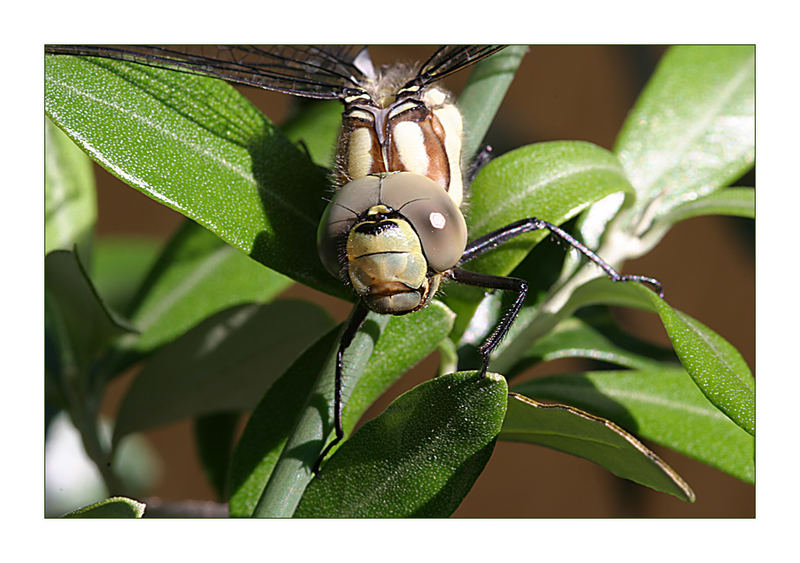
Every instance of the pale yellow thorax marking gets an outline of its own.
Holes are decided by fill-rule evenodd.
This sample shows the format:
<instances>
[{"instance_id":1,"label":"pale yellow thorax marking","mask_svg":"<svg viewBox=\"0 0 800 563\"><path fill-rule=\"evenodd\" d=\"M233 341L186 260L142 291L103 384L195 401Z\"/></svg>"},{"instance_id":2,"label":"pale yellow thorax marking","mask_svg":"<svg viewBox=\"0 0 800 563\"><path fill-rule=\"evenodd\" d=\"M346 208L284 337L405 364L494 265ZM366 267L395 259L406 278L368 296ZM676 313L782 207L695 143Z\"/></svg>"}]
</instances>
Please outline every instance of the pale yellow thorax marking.
<instances>
[{"instance_id":1,"label":"pale yellow thorax marking","mask_svg":"<svg viewBox=\"0 0 800 563\"><path fill-rule=\"evenodd\" d=\"M429 165L429 159L425 147L425 141L423 133L417 122L399 122L393 129L393 135L400 159L406 169L410 172L422 175L426 175Z\"/></svg>"},{"instance_id":2,"label":"pale yellow thorax marking","mask_svg":"<svg viewBox=\"0 0 800 563\"><path fill-rule=\"evenodd\" d=\"M372 165L372 158L371 154L372 142L372 137L369 130L363 127L359 127L352 131L349 137L348 152L348 173L351 179L357 179L365 176L370 172Z\"/></svg>"},{"instance_id":3,"label":"pale yellow thorax marking","mask_svg":"<svg viewBox=\"0 0 800 563\"><path fill-rule=\"evenodd\" d=\"M453 104L446 104L434 110L434 113L441 123L445 131L445 147L450 169L450 181L448 193L457 206L461 205L463 198L463 181L461 167L463 125L460 113Z\"/></svg>"},{"instance_id":4,"label":"pale yellow thorax marking","mask_svg":"<svg viewBox=\"0 0 800 563\"><path fill-rule=\"evenodd\" d=\"M439 106L443 104L447 99L447 94L442 90L438 88L430 88L425 94L425 102L431 107Z\"/></svg>"},{"instance_id":5,"label":"pale yellow thorax marking","mask_svg":"<svg viewBox=\"0 0 800 563\"><path fill-rule=\"evenodd\" d=\"M389 115L389 120L399 115L405 111L413 108L417 107L417 104L410 102L406 102L396 107L391 111Z\"/></svg>"}]
</instances>

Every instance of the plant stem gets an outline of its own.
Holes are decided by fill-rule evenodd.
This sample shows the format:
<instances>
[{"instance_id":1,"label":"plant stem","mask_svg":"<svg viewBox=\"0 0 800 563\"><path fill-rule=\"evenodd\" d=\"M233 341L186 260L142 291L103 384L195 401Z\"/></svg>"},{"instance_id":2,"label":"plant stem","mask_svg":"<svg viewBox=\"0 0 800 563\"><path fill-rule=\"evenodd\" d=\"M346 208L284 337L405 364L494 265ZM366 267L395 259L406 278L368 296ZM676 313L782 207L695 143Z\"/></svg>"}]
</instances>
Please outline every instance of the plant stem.
<instances>
[{"instance_id":1,"label":"plant stem","mask_svg":"<svg viewBox=\"0 0 800 563\"><path fill-rule=\"evenodd\" d=\"M555 285L524 328L515 333L505 346L501 345L495 352L491 366L492 370L502 373L507 372L526 352L534 342L550 331L562 320L574 312L574 307L566 307L575 290L586 283L604 274L593 264L586 262L573 275ZM638 239L616 230L610 229L605 242L598 252L609 265L618 270L629 254L625 249L638 247Z\"/></svg>"}]
</instances>

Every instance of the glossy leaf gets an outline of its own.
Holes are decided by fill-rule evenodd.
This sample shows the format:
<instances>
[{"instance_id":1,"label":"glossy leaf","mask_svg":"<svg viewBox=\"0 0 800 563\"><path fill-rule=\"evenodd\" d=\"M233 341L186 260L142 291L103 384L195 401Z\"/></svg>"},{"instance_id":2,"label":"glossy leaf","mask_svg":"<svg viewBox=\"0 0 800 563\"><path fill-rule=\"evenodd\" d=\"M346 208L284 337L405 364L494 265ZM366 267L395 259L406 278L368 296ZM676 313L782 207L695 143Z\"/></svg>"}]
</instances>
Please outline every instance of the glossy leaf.
<instances>
[{"instance_id":1,"label":"glossy leaf","mask_svg":"<svg viewBox=\"0 0 800 563\"><path fill-rule=\"evenodd\" d=\"M524 218L537 217L559 225L579 213L589 205L612 193L632 191L621 165L613 154L595 145L577 141L558 141L530 145L507 153L495 159L485 166L472 185L470 205L467 210L470 240ZM507 275L522 260L533 245L547 236L546 230L521 236L464 265L471 270L501 275Z\"/></svg>"},{"instance_id":2,"label":"glossy leaf","mask_svg":"<svg viewBox=\"0 0 800 563\"><path fill-rule=\"evenodd\" d=\"M533 144L507 153L489 162L478 175L471 187L470 205L466 209L470 240L524 218L539 217L558 225L579 213L588 206L612 193L628 193L632 190L616 157L608 151L590 143L574 141L560 141ZM548 233L542 230L517 237L462 265L467 270L507 276ZM482 289L450 283L446 288L445 302L459 315L453 337L459 340L484 293Z\"/></svg>"},{"instance_id":3,"label":"glossy leaf","mask_svg":"<svg viewBox=\"0 0 800 563\"><path fill-rule=\"evenodd\" d=\"M398 398L380 415L363 426L335 453L324 467L320 477L310 483L295 515L301 517L447 517L455 510L469 491L490 456L506 410L507 388L504 378L493 373L480 380L475 371L442 376L422 384Z\"/></svg>"},{"instance_id":4,"label":"glossy leaf","mask_svg":"<svg viewBox=\"0 0 800 563\"><path fill-rule=\"evenodd\" d=\"M346 434L350 433L367 409L405 373L435 350L438 344L449 334L454 322L454 315L444 304L434 300L425 308L412 315L394 317L386 327L373 352L368 365L355 388L343 412L343 426Z\"/></svg>"},{"instance_id":5,"label":"glossy leaf","mask_svg":"<svg viewBox=\"0 0 800 563\"><path fill-rule=\"evenodd\" d=\"M663 217L663 221L673 224L694 217L705 215L728 215L755 219L755 190L751 188L739 188L733 187L718 191L690 202L684 203L676 207Z\"/></svg>"},{"instance_id":6,"label":"glossy leaf","mask_svg":"<svg viewBox=\"0 0 800 563\"><path fill-rule=\"evenodd\" d=\"M248 517L252 515L300 413L306 402L320 373L328 360L332 348L337 344L341 327L336 327L302 354L282 377L275 382L254 409L236 446L231 461L228 489L230 494L229 503L230 515L236 517Z\"/></svg>"},{"instance_id":7,"label":"glossy leaf","mask_svg":"<svg viewBox=\"0 0 800 563\"><path fill-rule=\"evenodd\" d=\"M316 374L320 373L337 343L338 328L307 351L274 385L255 409L237 446L232 465L230 511L233 516L251 516L282 450L298 413L311 393ZM343 411L343 424L346 434L350 432L372 402L411 367L429 355L447 334L452 326L453 314L442 304L435 301L426 308L412 315L391 318L376 344L368 363ZM309 464L313 464L321 448L308 453ZM347 367L352 370L352 360L348 360ZM329 403L330 395L323 399Z\"/></svg>"},{"instance_id":8,"label":"glossy leaf","mask_svg":"<svg viewBox=\"0 0 800 563\"><path fill-rule=\"evenodd\" d=\"M97 216L97 209L94 178L90 160L69 138L50 121L45 119L45 253L58 249L71 250L75 244L88 251L87 243L91 240Z\"/></svg>"},{"instance_id":9,"label":"glossy leaf","mask_svg":"<svg viewBox=\"0 0 800 563\"><path fill-rule=\"evenodd\" d=\"M581 306L592 303L600 303L635 307L658 313L681 363L708 400L741 427L751 434L755 435L755 382L748 366L736 349L718 334L698 321L679 311L672 308L652 291L636 283L613 283L608 280L600 279L588 283L576 291L566 309L572 311Z\"/></svg>"},{"instance_id":10,"label":"glossy leaf","mask_svg":"<svg viewBox=\"0 0 800 563\"><path fill-rule=\"evenodd\" d=\"M590 323L583 319L573 317L564 320L550 332L533 344L523 358L509 370L509 377L519 373L528 367L539 363L565 358L584 358L636 369L646 369L661 365L657 359L675 358L671 351L653 346L624 334L610 322L597 321Z\"/></svg>"},{"instance_id":11,"label":"glossy leaf","mask_svg":"<svg viewBox=\"0 0 800 563\"><path fill-rule=\"evenodd\" d=\"M148 274L132 307L131 318L141 332L140 337L128 344L140 353L146 353L172 340L212 314L242 303L270 301L292 283L289 279L257 263L204 228L191 221L186 221L172 238Z\"/></svg>"},{"instance_id":12,"label":"glossy leaf","mask_svg":"<svg viewBox=\"0 0 800 563\"><path fill-rule=\"evenodd\" d=\"M325 363L304 403L294 426L264 488L253 515L257 517L288 517L292 515L306 486L311 479L313 466L333 432L333 411L336 351L335 346L327 355ZM342 380L342 403L346 405L353 389L363 373L374 347L391 317L370 312L344 355L345 369Z\"/></svg>"},{"instance_id":13,"label":"glossy leaf","mask_svg":"<svg viewBox=\"0 0 800 563\"><path fill-rule=\"evenodd\" d=\"M755 50L753 45L674 46L665 54L623 126L614 149L639 197L629 217L644 222L638 227L639 231L681 203L706 195L738 178L753 165L755 150L754 90L755 86Z\"/></svg>"},{"instance_id":14,"label":"glossy leaf","mask_svg":"<svg viewBox=\"0 0 800 563\"><path fill-rule=\"evenodd\" d=\"M118 412L115 430L115 443L127 433L154 427L185 418L222 411L243 411L251 409L270 386L306 348L331 327L330 317L323 310L307 302L285 300L264 305L250 304L234 307L213 315L155 354L144 366L130 387Z\"/></svg>"},{"instance_id":15,"label":"glossy leaf","mask_svg":"<svg viewBox=\"0 0 800 563\"><path fill-rule=\"evenodd\" d=\"M141 518L145 510L145 504L125 497L112 497L82 508L76 510L65 515L64 518Z\"/></svg>"},{"instance_id":16,"label":"glossy leaf","mask_svg":"<svg viewBox=\"0 0 800 563\"><path fill-rule=\"evenodd\" d=\"M464 120L464 128L468 133L464 138L463 154L467 163L477 153L485 136L523 58L528 50L528 46L516 45L508 47L477 64L472 71L466 84L458 99L458 105Z\"/></svg>"},{"instance_id":17,"label":"glossy leaf","mask_svg":"<svg viewBox=\"0 0 800 563\"><path fill-rule=\"evenodd\" d=\"M755 219L755 190L751 188L728 188L716 191L700 198L677 205L662 217L653 227L647 235L647 247L654 246L666 233L674 225L681 221L695 217L706 215L727 215Z\"/></svg>"},{"instance_id":18,"label":"glossy leaf","mask_svg":"<svg viewBox=\"0 0 800 563\"><path fill-rule=\"evenodd\" d=\"M45 56L45 108L48 115L95 160L125 182L208 228L227 242L266 265L297 280L333 294L345 295L344 290L323 268L316 255L316 227L325 205L322 198L327 186L325 173L310 162L307 157L230 85L218 80L116 61L59 56Z\"/></svg>"},{"instance_id":19,"label":"glossy leaf","mask_svg":"<svg viewBox=\"0 0 800 563\"><path fill-rule=\"evenodd\" d=\"M127 331L133 330L129 323L108 308L101 299L75 253L67 250L56 250L45 256L45 277L46 329L50 337L55 340L62 365L85 375L90 365L106 347L113 338Z\"/></svg>"},{"instance_id":20,"label":"glossy leaf","mask_svg":"<svg viewBox=\"0 0 800 563\"><path fill-rule=\"evenodd\" d=\"M642 438L656 442L751 483L755 477L755 439L718 410L707 400L683 369L650 366L644 369L633 371L604 371L537 378L513 387L512 391L534 398L562 402L614 421L620 426Z\"/></svg>"},{"instance_id":21,"label":"glossy leaf","mask_svg":"<svg viewBox=\"0 0 800 563\"><path fill-rule=\"evenodd\" d=\"M689 485L671 468L653 452L633 436L612 422L567 405L543 403L512 392L508 398L508 409L499 439L541 445L587 459L607 469L618 476L675 496L686 501L693 502L695 497Z\"/></svg>"}]
</instances>

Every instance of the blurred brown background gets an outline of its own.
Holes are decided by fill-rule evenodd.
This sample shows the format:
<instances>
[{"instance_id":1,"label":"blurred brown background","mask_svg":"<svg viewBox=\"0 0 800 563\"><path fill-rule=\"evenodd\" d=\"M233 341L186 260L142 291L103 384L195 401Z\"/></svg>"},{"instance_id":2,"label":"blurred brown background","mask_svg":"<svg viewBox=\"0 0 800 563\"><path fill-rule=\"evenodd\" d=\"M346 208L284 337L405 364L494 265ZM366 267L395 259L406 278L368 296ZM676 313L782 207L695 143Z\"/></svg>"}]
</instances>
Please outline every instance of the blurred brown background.
<instances>
[{"instance_id":1,"label":"blurred brown background","mask_svg":"<svg viewBox=\"0 0 800 563\"><path fill-rule=\"evenodd\" d=\"M463 517L754 517L755 487L659 446L650 445L692 485L698 500L691 505L620 479L587 461L537 446L499 442L486 469L454 516ZM533 142L567 139L589 141L609 149L638 94L665 49L660 47L626 46L536 46L528 52L485 142L493 146L496 155ZM687 220L674 228L651 254L626 264L625 271L648 274L663 281L670 304L706 324L733 343L753 370L755 366L754 231L752 221L723 217L706 217ZM97 168L99 208L98 235L137 235L167 239L183 218ZM196 458L191 422L187 421L146 433L164 459L163 482L153 494L166 500L215 499ZM623 328L645 339L666 345L669 341L655 315L626 310L616 312ZM395 385L365 416L371 417L382 411L396 395L435 375L437 358L429 358ZM290 97L245 87L240 90L274 121L280 123L287 110ZM401 47L383 46L370 49L377 64L401 60L420 60L431 54L430 46ZM346 318L349 305L298 285L288 291L289 295L309 297L326 306L338 320ZM115 381L106 398L103 412L112 417L133 375L129 374ZM581 369L563 361L539 367L531 376ZM467 72L455 76L447 84L457 93L466 78ZM755 185L752 173L740 185Z\"/></svg>"}]
</instances>

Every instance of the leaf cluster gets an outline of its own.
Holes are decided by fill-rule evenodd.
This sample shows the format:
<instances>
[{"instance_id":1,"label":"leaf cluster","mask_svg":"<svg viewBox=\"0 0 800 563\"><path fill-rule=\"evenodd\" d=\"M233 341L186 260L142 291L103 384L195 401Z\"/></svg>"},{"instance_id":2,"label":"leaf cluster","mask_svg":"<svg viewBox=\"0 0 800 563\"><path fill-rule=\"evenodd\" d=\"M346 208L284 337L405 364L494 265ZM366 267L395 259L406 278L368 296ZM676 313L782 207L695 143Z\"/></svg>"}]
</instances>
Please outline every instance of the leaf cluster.
<instances>
[{"instance_id":1,"label":"leaf cluster","mask_svg":"<svg viewBox=\"0 0 800 563\"><path fill-rule=\"evenodd\" d=\"M534 289L513 328L494 355L488 378L477 378L473 350L500 320L504 298L452 285L425 310L400 318L371 314L345 355L344 424L347 437L314 479L310 469L332 432L333 362L341 330L322 309L308 302L279 297L293 281L347 300L353 296L320 266L315 246L316 224L322 213L340 108L331 102L309 105L280 129L226 82L110 60L48 56L45 61L47 130L46 221L46 375L48 404L69 414L112 494L132 493L107 464L127 436L181 419L194 418L198 450L211 482L233 516L447 516L456 509L486 465L497 439L541 445L591 460L619 476L688 501L695 500L690 486L641 440L663 445L748 482L754 482L755 392L753 375L737 350L714 331L639 284L610 282L595 265L543 252L545 232L525 235L468 264L475 271L526 278ZM471 239L530 215L564 225L614 267L651 250L675 223L706 213L754 218L754 188L730 186L754 164L754 55L752 46L683 46L668 50L625 122L612 152L581 140L537 143L503 154L484 167L473 182L467 216ZM137 190L186 216L186 222L164 247L92 240L96 211L89 157ZM481 139L526 49L513 46L477 65L459 101L472 139ZM405 372L438 349L442 374L397 398L385 412L353 432L366 409ZM658 315L674 350L660 349L621 332L606 310L610 306L639 308ZM108 382L134 364L141 367L117 414L110 446L98 438L98 406ZM530 366L565 357L590 358L611 368L514 382ZM141 515L140 505L126 499L110 499L72 516ZM243 414L249 417L238 439L236 426Z\"/></svg>"}]
</instances>

